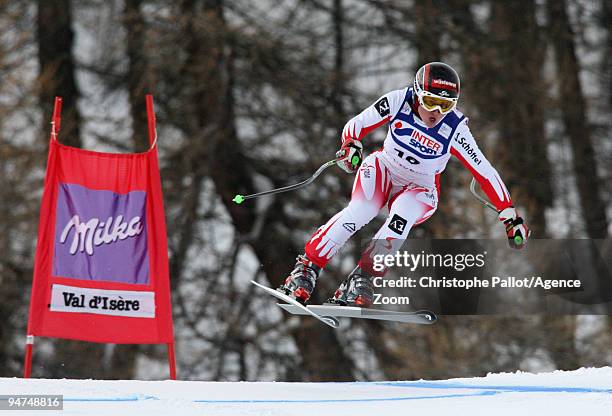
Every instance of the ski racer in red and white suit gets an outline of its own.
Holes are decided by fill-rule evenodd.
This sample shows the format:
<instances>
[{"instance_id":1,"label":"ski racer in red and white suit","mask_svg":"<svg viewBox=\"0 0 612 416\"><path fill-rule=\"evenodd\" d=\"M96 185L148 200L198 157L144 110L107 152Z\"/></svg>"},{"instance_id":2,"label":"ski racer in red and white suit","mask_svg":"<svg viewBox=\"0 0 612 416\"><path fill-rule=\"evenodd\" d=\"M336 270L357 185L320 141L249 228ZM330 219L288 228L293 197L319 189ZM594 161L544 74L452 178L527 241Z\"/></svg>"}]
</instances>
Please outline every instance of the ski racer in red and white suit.
<instances>
[{"instance_id":1,"label":"ski racer in red and white suit","mask_svg":"<svg viewBox=\"0 0 612 416\"><path fill-rule=\"evenodd\" d=\"M511 197L499 174L479 149L468 127L468 119L455 108L443 115L439 112L429 120L423 121L419 114L419 101L412 87L388 92L347 123L342 132L343 149L360 152L361 141L368 133L384 125L389 125L383 149L370 154L359 167L353 188L350 203L316 231L305 246L305 256L300 256L296 265L299 273L304 273L305 267L314 270L315 278L350 237L375 217L384 206L388 206L389 214L384 224L377 232L353 274L367 277L360 282L367 285L370 277L383 275L385 271L377 271L372 268L372 253L391 253L399 249L413 226L426 221L437 209L439 193L439 176L444 170L451 156L455 156L475 177L488 198L500 213L500 220L505 223L509 238L514 238L514 232L522 233L524 243L516 248L521 248L529 235L529 231L514 209ZM306 301L310 294L303 291L285 290L297 298ZM359 306L369 306L369 300L352 299L347 303ZM285 284L291 283L292 273ZM422 107L421 114L427 114Z\"/></svg>"}]
</instances>

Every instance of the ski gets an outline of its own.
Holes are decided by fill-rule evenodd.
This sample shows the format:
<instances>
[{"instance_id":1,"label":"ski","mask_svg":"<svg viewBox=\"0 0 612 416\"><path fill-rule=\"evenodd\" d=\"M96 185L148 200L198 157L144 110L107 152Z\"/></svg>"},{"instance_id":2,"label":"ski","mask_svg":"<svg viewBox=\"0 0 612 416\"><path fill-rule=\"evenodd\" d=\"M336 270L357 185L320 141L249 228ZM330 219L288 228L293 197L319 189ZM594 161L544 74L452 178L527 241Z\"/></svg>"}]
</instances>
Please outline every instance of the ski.
<instances>
[{"instance_id":1,"label":"ski","mask_svg":"<svg viewBox=\"0 0 612 416\"><path fill-rule=\"evenodd\" d=\"M291 314L304 315L330 316L337 318L343 317L380 320L416 324L432 324L437 321L437 317L433 312L425 310L421 310L413 312L404 312L378 309L374 309L345 306L341 306L329 304L319 305L310 305L306 307L302 306L298 308L291 304L276 304Z\"/></svg>"},{"instance_id":2,"label":"ski","mask_svg":"<svg viewBox=\"0 0 612 416\"><path fill-rule=\"evenodd\" d=\"M323 314L319 314L303 305L293 298L281 292L251 280L251 283L267 292L269 294L287 303L288 304L279 304L279 306L292 306L294 311L299 311L294 314L309 315L315 318L329 326L335 329L340 326L339 320L332 316L326 316Z\"/></svg>"}]
</instances>

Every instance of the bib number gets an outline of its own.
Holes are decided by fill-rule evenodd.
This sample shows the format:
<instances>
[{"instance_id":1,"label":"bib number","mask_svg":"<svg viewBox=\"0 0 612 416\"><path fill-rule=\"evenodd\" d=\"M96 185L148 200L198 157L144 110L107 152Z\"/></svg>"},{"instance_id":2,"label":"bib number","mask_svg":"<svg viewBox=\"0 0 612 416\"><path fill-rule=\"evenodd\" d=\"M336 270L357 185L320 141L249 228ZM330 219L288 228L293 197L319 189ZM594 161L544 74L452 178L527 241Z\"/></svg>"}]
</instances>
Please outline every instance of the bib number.
<instances>
[{"instance_id":1,"label":"bib number","mask_svg":"<svg viewBox=\"0 0 612 416\"><path fill-rule=\"evenodd\" d=\"M420 163L417 159L410 155L406 155L405 157L405 152L404 152L399 149L395 148L394 150L397 152L397 156L402 159L407 161L411 164L415 165Z\"/></svg>"}]
</instances>

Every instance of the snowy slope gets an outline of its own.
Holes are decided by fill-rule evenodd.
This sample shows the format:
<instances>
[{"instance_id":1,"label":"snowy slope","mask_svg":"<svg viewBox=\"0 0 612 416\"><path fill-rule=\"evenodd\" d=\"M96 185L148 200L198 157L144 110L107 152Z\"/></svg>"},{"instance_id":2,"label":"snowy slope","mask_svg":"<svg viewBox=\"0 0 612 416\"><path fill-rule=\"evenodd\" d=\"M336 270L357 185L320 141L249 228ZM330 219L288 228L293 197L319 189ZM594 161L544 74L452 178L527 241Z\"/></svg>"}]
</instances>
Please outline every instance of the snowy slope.
<instances>
[{"instance_id":1,"label":"snowy slope","mask_svg":"<svg viewBox=\"0 0 612 416\"><path fill-rule=\"evenodd\" d=\"M360 415L485 415L489 416L520 415L555 416L568 415L612 415L612 367L593 369L582 369L570 372L493 374L483 378L455 379L444 381L372 382L364 383L306 383L157 381L122 381L19 379L0 378L0 394L64 394L64 411L47 411L43 414L86 415L311 415L355 416ZM41 415L39 411L21 411L14 414L26 414Z\"/></svg>"}]
</instances>

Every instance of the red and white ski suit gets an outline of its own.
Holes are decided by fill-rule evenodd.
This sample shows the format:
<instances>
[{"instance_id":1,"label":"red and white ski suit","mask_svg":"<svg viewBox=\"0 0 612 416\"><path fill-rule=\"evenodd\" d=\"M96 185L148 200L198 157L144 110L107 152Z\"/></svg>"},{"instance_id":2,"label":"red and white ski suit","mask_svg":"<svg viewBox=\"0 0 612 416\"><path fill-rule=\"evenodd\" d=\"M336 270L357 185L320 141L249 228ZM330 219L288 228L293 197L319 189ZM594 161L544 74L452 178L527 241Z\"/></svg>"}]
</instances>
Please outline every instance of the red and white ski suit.
<instances>
[{"instance_id":1,"label":"red and white ski suit","mask_svg":"<svg viewBox=\"0 0 612 416\"><path fill-rule=\"evenodd\" d=\"M470 170L491 202L500 210L512 205L511 197L501 178L479 149L467 125L467 118L457 109L450 112L433 128L427 128L416 113L417 104L411 87L388 92L345 125L342 135L342 142L352 139L360 140L371 131L388 123L388 130L383 149L373 153L366 157L356 175L350 203L315 232L305 247L305 253L311 261L320 267L324 267L353 234L373 219L386 204L389 210L389 214L383 226L378 230L360 263L361 268L374 275L381 275L385 272L376 272L369 266L372 253L391 253L399 249L412 227L427 220L437 209L439 190L439 176L446 166L451 154L458 158L463 165Z\"/></svg>"}]
</instances>

